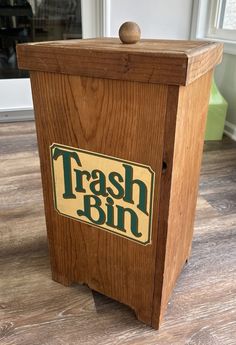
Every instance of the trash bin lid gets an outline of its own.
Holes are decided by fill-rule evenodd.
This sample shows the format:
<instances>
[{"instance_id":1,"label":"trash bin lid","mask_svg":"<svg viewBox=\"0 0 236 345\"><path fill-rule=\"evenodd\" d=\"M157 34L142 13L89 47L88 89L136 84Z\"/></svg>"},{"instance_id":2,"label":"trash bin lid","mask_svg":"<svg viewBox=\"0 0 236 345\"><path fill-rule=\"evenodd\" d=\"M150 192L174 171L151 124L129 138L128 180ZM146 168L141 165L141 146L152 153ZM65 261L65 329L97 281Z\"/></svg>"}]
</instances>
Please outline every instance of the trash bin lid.
<instances>
[{"instance_id":1,"label":"trash bin lid","mask_svg":"<svg viewBox=\"0 0 236 345\"><path fill-rule=\"evenodd\" d=\"M212 69L221 61L223 48L222 43L203 41L168 40L142 39L134 44L125 44L121 42L119 38L104 38L98 39L66 40L23 44L17 45L18 65L20 69L26 69L32 71L41 71L101 78L135 81L150 83L158 83L174 85L187 85Z\"/></svg>"}]
</instances>

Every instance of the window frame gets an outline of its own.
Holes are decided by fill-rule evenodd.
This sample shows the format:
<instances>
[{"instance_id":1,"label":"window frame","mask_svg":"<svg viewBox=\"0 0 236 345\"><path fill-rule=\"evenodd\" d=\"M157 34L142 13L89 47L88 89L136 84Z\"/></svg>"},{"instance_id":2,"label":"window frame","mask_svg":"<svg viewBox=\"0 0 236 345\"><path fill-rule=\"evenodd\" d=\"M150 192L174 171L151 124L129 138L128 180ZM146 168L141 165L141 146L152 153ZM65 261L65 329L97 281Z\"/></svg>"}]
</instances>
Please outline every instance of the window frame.
<instances>
[{"instance_id":1,"label":"window frame","mask_svg":"<svg viewBox=\"0 0 236 345\"><path fill-rule=\"evenodd\" d=\"M235 41L236 43L236 29L228 29L220 28L221 24L222 21L223 23L224 15L222 18L222 6L224 11L226 4L226 0L219 0L215 1L211 0L210 3L210 13L209 24L208 28L207 37L219 39Z\"/></svg>"},{"instance_id":2,"label":"window frame","mask_svg":"<svg viewBox=\"0 0 236 345\"><path fill-rule=\"evenodd\" d=\"M224 43L224 52L231 54L236 55L236 30L222 29L218 27L219 13L220 9L219 7L223 0L193 0L193 10L191 32L191 38L196 39L216 41Z\"/></svg>"}]
</instances>

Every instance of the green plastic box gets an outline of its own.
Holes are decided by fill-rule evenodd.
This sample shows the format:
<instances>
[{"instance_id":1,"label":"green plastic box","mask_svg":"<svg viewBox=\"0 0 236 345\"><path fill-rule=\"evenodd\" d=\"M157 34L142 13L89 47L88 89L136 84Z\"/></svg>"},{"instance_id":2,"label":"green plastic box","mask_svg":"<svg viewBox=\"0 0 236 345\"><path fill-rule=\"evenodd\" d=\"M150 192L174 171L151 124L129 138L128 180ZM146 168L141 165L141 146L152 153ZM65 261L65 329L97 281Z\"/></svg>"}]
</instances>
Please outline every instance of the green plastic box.
<instances>
[{"instance_id":1,"label":"green plastic box","mask_svg":"<svg viewBox=\"0 0 236 345\"><path fill-rule=\"evenodd\" d=\"M213 80L210 97L209 104L207 119L207 122L205 136L205 140L222 140L225 122L226 115L228 104L224 98L219 91L214 80Z\"/></svg>"}]
</instances>

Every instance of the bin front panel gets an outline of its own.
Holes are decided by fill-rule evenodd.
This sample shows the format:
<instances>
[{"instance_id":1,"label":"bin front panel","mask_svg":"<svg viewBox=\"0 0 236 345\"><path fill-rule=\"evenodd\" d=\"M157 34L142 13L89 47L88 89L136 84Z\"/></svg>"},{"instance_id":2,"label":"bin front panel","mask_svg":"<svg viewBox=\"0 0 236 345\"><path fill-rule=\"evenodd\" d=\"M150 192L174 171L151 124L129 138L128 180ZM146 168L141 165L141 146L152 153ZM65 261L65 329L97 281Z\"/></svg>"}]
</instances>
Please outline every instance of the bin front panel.
<instances>
[{"instance_id":1,"label":"bin front panel","mask_svg":"<svg viewBox=\"0 0 236 345\"><path fill-rule=\"evenodd\" d=\"M135 306L136 313L147 323L151 322L150 312L153 300L155 266L158 232L158 209L162 168L163 142L168 90L168 86L164 85L83 77L41 72L31 72L31 79L35 110L44 195L46 217L52 269L54 279L68 285L73 281L86 283L92 288L131 306ZM72 219L58 213L54 207L52 174L50 152L50 148L54 143L84 151L92 152L96 154L114 158L121 162L130 161L132 167L137 166L150 167L155 175L153 202L152 230L149 243L146 245L98 228L92 225ZM151 179L148 183L152 184Z\"/></svg>"}]
</instances>

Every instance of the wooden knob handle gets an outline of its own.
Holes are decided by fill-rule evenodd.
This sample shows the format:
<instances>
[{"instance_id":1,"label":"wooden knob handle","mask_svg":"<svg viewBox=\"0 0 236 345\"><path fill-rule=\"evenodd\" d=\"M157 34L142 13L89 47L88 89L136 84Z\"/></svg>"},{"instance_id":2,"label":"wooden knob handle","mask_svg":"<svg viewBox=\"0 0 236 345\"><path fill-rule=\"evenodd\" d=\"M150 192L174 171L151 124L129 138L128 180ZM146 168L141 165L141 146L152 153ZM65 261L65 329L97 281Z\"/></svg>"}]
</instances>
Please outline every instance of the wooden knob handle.
<instances>
[{"instance_id":1,"label":"wooden knob handle","mask_svg":"<svg viewBox=\"0 0 236 345\"><path fill-rule=\"evenodd\" d=\"M141 32L140 27L134 22L125 22L120 26L119 33L119 37L121 41L125 44L132 44L136 43L140 40Z\"/></svg>"}]
</instances>

